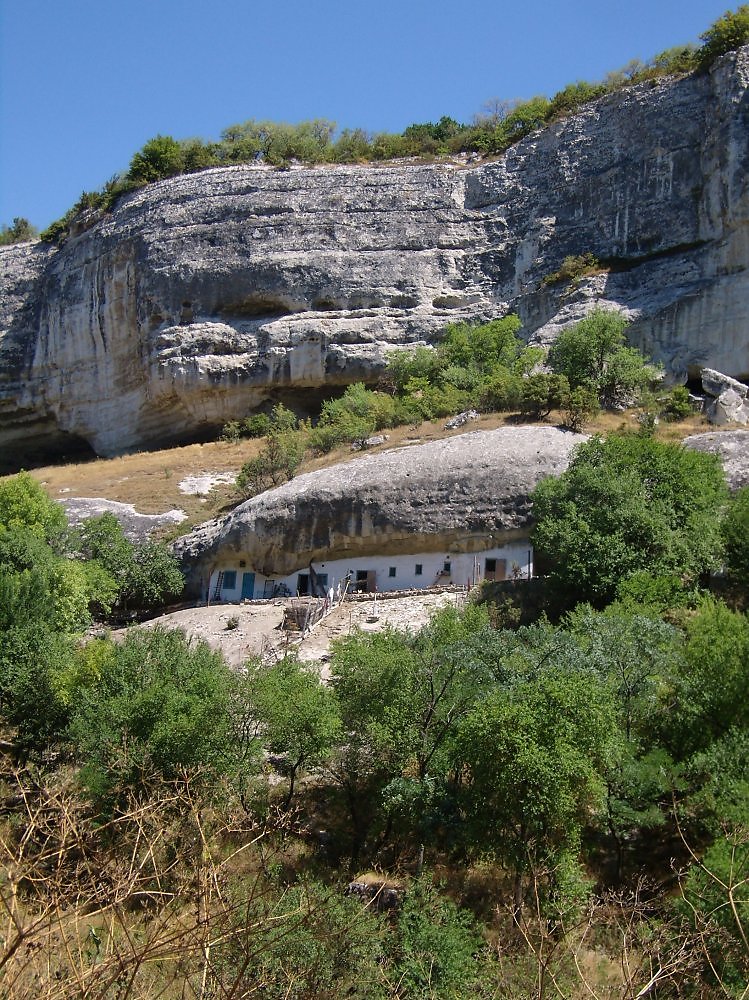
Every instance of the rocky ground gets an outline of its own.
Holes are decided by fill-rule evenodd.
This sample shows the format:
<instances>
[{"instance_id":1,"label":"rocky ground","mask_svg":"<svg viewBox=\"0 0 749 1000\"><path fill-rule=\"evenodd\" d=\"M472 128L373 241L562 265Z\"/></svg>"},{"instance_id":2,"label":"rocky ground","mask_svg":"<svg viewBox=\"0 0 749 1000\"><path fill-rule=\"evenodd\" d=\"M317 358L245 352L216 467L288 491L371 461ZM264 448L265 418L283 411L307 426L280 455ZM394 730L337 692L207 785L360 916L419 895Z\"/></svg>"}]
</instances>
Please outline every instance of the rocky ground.
<instances>
[{"instance_id":1,"label":"rocky ground","mask_svg":"<svg viewBox=\"0 0 749 1000\"><path fill-rule=\"evenodd\" d=\"M232 666L240 667L250 656L261 656L270 660L296 650L302 659L319 664L323 676L327 676L326 662L329 655L331 642L359 628L367 632L380 631L389 626L413 632L418 631L436 610L451 604L461 606L465 599L464 591L444 592L426 592L391 598L378 595L377 599L346 602L335 609L302 640L281 629L286 601L280 600L269 603L219 604L182 609L149 621L143 627L181 628L189 636L204 640L214 648L220 650ZM229 627L231 620L237 618L237 627Z\"/></svg>"}]
</instances>

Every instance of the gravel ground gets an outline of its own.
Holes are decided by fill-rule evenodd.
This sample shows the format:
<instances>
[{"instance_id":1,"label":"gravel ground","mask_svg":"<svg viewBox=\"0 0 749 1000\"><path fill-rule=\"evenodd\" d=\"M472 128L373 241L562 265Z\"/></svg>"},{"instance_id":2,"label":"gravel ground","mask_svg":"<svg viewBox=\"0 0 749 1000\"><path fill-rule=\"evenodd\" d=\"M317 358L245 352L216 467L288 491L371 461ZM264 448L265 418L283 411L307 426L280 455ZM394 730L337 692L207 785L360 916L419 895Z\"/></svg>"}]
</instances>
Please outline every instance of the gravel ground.
<instances>
[{"instance_id":1,"label":"gravel ground","mask_svg":"<svg viewBox=\"0 0 749 1000\"><path fill-rule=\"evenodd\" d=\"M146 622L143 627L161 627L183 629L187 635L207 641L211 647L220 650L232 666L241 666L248 657L260 655L270 660L283 655L285 649L296 649L303 660L319 663L322 676L328 677L326 662L332 640L348 634L356 627L368 632L383 630L387 625L413 632L418 631L436 610L450 604L463 603L464 593L424 593L389 599L378 596L377 601L347 602L336 609L297 645L291 635L281 629L286 601L281 600L266 604L220 604L183 609ZM238 618L237 627L229 629L226 624L233 618Z\"/></svg>"}]
</instances>

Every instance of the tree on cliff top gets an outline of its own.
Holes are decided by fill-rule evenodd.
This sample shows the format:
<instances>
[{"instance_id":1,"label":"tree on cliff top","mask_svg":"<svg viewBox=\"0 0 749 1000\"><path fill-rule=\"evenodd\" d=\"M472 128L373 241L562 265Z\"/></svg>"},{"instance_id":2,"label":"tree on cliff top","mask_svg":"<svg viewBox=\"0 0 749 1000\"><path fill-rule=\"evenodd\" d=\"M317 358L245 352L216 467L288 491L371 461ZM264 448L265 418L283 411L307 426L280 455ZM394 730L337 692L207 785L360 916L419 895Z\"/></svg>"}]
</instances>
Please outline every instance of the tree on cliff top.
<instances>
[{"instance_id":1,"label":"tree on cliff top","mask_svg":"<svg viewBox=\"0 0 749 1000\"><path fill-rule=\"evenodd\" d=\"M739 6L736 11L727 11L711 25L709 29L700 36L703 44L698 53L698 63L701 68L706 70L722 55L749 43L749 3Z\"/></svg>"}]
</instances>

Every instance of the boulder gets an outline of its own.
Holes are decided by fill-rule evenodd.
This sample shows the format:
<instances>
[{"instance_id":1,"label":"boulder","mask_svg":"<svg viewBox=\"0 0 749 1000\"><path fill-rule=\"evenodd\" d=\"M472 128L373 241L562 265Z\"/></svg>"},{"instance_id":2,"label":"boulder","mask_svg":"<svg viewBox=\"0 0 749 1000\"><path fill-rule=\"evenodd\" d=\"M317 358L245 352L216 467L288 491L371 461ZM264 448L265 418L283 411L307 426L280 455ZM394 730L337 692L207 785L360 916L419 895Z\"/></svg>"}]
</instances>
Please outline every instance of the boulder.
<instances>
[{"instance_id":1,"label":"boulder","mask_svg":"<svg viewBox=\"0 0 749 1000\"><path fill-rule=\"evenodd\" d=\"M747 405L746 398L733 389L726 389L707 407L706 414L711 424L724 425L728 423L734 423L745 424L749 423L749 405Z\"/></svg>"},{"instance_id":2,"label":"boulder","mask_svg":"<svg viewBox=\"0 0 749 1000\"><path fill-rule=\"evenodd\" d=\"M749 387L745 384L739 381L713 369L703 368L701 372L702 387L707 394L716 398L720 397L725 391L731 391L737 394L741 399L745 399L749 391Z\"/></svg>"},{"instance_id":3,"label":"boulder","mask_svg":"<svg viewBox=\"0 0 749 1000\"><path fill-rule=\"evenodd\" d=\"M729 487L734 491L749 486L749 430L732 430L734 431L712 432L687 437L683 443L685 447L699 451L710 452L719 456L725 472Z\"/></svg>"}]
</instances>

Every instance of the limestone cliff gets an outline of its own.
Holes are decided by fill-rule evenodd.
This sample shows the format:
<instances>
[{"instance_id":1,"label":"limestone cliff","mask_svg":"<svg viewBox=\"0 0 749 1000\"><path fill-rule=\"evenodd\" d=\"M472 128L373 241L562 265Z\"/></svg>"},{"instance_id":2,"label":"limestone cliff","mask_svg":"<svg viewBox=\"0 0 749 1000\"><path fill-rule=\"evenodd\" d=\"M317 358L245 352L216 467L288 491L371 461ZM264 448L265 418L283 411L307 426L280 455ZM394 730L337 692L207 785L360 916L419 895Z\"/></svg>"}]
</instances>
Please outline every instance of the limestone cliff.
<instances>
[{"instance_id":1,"label":"limestone cliff","mask_svg":"<svg viewBox=\"0 0 749 1000\"><path fill-rule=\"evenodd\" d=\"M722 58L709 75L651 81L600 99L577 115L526 138L499 160L469 169L458 164L315 167L278 170L257 166L222 168L160 182L124 198L111 216L89 218L58 250L34 244L0 249L0 450L21 456L33 443L83 439L101 454L186 438L246 412L269 398L291 398L303 408L330 385L377 377L389 348L427 340L451 319L520 313L526 336L545 342L598 301L623 310L633 319L632 339L652 351L680 380L707 365L739 378L749 376L749 47ZM541 284L567 254L594 253L607 267L578 286Z\"/></svg>"}]
</instances>

